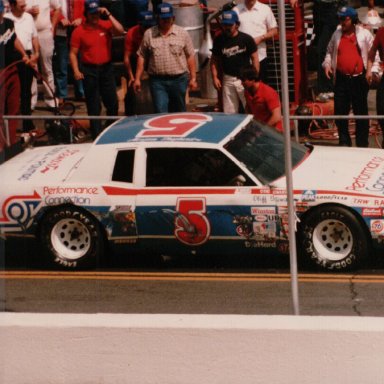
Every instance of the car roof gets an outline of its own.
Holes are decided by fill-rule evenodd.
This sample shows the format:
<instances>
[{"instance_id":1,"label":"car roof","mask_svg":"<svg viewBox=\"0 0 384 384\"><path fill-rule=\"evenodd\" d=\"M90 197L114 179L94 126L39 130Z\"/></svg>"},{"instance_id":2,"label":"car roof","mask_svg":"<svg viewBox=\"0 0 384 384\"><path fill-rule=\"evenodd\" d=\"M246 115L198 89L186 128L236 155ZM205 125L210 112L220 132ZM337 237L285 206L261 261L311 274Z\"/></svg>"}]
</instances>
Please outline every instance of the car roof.
<instances>
[{"instance_id":1,"label":"car roof","mask_svg":"<svg viewBox=\"0 0 384 384\"><path fill-rule=\"evenodd\" d=\"M146 115L127 117L123 118L104 130L94 143L97 145L132 142L189 142L212 143L217 144L223 141L226 137L231 136L244 126L252 117L251 115L237 114L211 113L191 112L185 112L181 113Z\"/></svg>"}]
</instances>

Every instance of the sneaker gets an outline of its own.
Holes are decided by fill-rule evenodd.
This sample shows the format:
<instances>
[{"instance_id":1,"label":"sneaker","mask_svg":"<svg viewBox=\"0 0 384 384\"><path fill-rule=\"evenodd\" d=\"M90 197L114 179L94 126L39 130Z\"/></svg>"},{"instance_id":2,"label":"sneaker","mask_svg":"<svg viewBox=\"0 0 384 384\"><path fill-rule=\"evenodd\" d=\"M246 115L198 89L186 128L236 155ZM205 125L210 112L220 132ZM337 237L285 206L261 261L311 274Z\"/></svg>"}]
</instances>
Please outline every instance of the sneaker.
<instances>
[{"instance_id":1,"label":"sneaker","mask_svg":"<svg viewBox=\"0 0 384 384\"><path fill-rule=\"evenodd\" d=\"M329 99L328 93L327 93L323 92L325 93L320 93L318 96L317 94L316 101L323 102L327 102Z\"/></svg>"},{"instance_id":2,"label":"sneaker","mask_svg":"<svg viewBox=\"0 0 384 384\"><path fill-rule=\"evenodd\" d=\"M333 99L334 97L334 92L328 92L326 93L329 99Z\"/></svg>"}]
</instances>

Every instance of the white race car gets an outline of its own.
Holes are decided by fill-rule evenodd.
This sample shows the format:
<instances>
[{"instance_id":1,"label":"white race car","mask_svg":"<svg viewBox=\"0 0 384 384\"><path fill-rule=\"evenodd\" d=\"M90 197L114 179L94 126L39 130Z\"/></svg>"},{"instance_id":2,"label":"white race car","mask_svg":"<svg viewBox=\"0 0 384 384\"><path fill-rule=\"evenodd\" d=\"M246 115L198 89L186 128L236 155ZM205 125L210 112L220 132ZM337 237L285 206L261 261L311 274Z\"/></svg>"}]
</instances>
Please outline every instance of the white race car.
<instances>
[{"instance_id":1,"label":"white race car","mask_svg":"<svg viewBox=\"0 0 384 384\"><path fill-rule=\"evenodd\" d=\"M125 247L127 253L154 252L166 254L258 254L260 249L288 252L288 223L283 136L245 115L229 115L218 113L179 113L123 118L106 129L93 143L44 147L27 150L0 166L1 187L0 202L0 231L3 238L14 236L36 236L48 262L56 266L71 269L95 267L99 259L115 247ZM370 253L372 247L382 246L384 239L384 150L333 147L303 146L292 142L293 175L295 206L297 217L297 243L300 256L325 269L344 270L357 267Z\"/></svg>"}]
</instances>

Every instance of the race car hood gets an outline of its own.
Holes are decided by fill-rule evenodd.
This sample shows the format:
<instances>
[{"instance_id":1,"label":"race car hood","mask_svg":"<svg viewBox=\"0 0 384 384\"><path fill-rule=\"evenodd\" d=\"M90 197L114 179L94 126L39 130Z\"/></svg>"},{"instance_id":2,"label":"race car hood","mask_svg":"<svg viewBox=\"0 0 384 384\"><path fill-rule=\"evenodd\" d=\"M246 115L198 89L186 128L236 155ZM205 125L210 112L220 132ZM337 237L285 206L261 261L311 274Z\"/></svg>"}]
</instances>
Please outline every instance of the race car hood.
<instances>
[{"instance_id":1,"label":"race car hood","mask_svg":"<svg viewBox=\"0 0 384 384\"><path fill-rule=\"evenodd\" d=\"M20 154L4 163L0 167L0 178L5 185L11 184L28 182L36 185L45 182L58 182L63 181L76 164L78 164L93 144L77 144L75 145L64 145L41 147L26 150Z\"/></svg>"},{"instance_id":2,"label":"race car hood","mask_svg":"<svg viewBox=\"0 0 384 384\"><path fill-rule=\"evenodd\" d=\"M342 191L348 193L356 193L376 195L384 195L384 151L379 149L367 149L319 146L315 146L310 154L300 163L293 169L293 184L295 189L300 190L315 190ZM285 188L285 178L276 181L273 185L279 188Z\"/></svg>"}]
</instances>

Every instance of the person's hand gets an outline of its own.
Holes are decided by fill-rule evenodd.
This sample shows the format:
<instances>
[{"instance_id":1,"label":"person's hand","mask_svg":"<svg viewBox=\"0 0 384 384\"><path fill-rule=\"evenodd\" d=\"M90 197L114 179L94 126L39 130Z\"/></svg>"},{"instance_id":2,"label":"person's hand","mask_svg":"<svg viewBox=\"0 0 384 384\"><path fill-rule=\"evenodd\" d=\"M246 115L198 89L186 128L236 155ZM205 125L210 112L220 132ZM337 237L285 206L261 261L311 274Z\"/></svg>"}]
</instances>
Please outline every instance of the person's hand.
<instances>
[{"instance_id":1,"label":"person's hand","mask_svg":"<svg viewBox=\"0 0 384 384\"><path fill-rule=\"evenodd\" d=\"M216 90L221 90L222 86L221 82L218 78L214 78L213 80L213 84Z\"/></svg>"},{"instance_id":2,"label":"person's hand","mask_svg":"<svg viewBox=\"0 0 384 384\"><path fill-rule=\"evenodd\" d=\"M189 81L188 89L189 88L191 90L197 90L198 87L197 83L196 78L191 78Z\"/></svg>"},{"instance_id":3,"label":"person's hand","mask_svg":"<svg viewBox=\"0 0 384 384\"><path fill-rule=\"evenodd\" d=\"M134 82L133 87L135 93L137 93L141 91L141 83L140 79L136 79Z\"/></svg>"},{"instance_id":4,"label":"person's hand","mask_svg":"<svg viewBox=\"0 0 384 384\"><path fill-rule=\"evenodd\" d=\"M33 68L36 68L37 70L37 67L39 55L34 53L34 54L31 55L29 59L29 64L27 64Z\"/></svg>"},{"instance_id":5,"label":"person's hand","mask_svg":"<svg viewBox=\"0 0 384 384\"><path fill-rule=\"evenodd\" d=\"M75 80L78 80L76 81L84 79L84 76L82 72L78 71L74 71L74 76Z\"/></svg>"},{"instance_id":6,"label":"person's hand","mask_svg":"<svg viewBox=\"0 0 384 384\"><path fill-rule=\"evenodd\" d=\"M107 8L103 7L99 7L99 11L100 15L105 15L103 16L108 17L110 14L109 10Z\"/></svg>"},{"instance_id":7,"label":"person's hand","mask_svg":"<svg viewBox=\"0 0 384 384\"><path fill-rule=\"evenodd\" d=\"M367 70L366 74L365 76L368 84L370 85L372 81L372 72L371 70Z\"/></svg>"},{"instance_id":8,"label":"person's hand","mask_svg":"<svg viewBox=\"0 0 384 384\"><path fill-rule=\"evenodd\" d=\"M298 7L298 0L290 0L291 9L292 8L294 8Z\"/></svg>"},{"instance_id":9,"label":"person's hand","mask_svg":"<svg viewBox=\"0 0 384 384\"><path fill-rule=\"evenodd\" d=\"M32 18L36 18L39 14L39 5L35 5L31 7L29 11L29 13L34 17Z\"/></svg>"},{"instance_id":10,"label":"person's hand","mask_svg":"<svg viewBox=\"0 0 384 384\"><path fill-rule=\"evenodd\" d=\"M71 23L68 19L64 18L59 21L60 23L63 27L67 27L71 25Z\"/></svg>"},{"instance_id":11,"label":"person's hand","mask_svg":"<svg viewBox=\"0 0 384 384\"><path fill-rule=\"evenodd\" d=\"M128 88L134 85L134 83L135 79L133 75L132 76L128 76L127 82L127 86Z\"/></svg>"},{"instance_id":12,"label":"person's hand","mask_svg":"<svg viewBox=\"0 0 384 384\"><path fill-rule=\"evenodd\" d=\"M79 26L82 22L82 18L78 18L74 20L71 24L74 28L75 27Z\"/></svg>"},{"instance_id":13,"label":"person's hand","mask_svg":"<svg viewBox=\"0 0 384 384\"><path fill-rule=\"evenodd\" d=\"M323 70L325 70L325 74L328 79L332 79L331 78L333 74L333 72L330 66L328 66Z\"/></svg>"}]
</instances>

